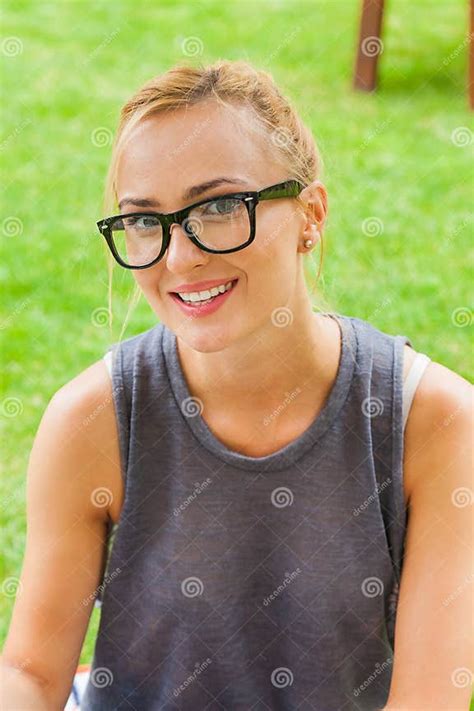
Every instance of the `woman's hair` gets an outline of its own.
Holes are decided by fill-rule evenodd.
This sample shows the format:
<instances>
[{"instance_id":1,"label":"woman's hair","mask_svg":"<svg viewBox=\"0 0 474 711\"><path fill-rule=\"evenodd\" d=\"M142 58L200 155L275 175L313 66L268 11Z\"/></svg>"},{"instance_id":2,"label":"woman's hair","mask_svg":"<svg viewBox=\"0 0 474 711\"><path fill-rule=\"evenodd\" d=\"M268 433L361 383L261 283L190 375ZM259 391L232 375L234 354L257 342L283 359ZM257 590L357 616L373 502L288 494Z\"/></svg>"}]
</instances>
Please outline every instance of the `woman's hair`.
<instances>
[{"instance_id":1,"label":"woman's hair","mask_svg":"<svg viewBox=\"0 0 474 711\"><path fill-rule=\"evenodd\" d=\"M313 136L287 98L283 96L269 73L254 67L246 61L219 60L210 65L197 67L180 64L146 82L122 107L119 121L112 147L112 153L106 180L103 208L106 215L116 211L117 200L116 187L116 172L120 151L134 127L145 118L197 104L204 100L214 99L229 110L235 113L237 131L241 128L243 132L254 131L263 139L263 146L271 151L271 160L279 163L286 168L288 178L299 180L304 186L321 177L322 161ZM113 257L107 249L109 278L108 295L109 325L112 326L112 282L114 263ZM131 312L138 302L141 295L140 287L136 283L120 337L121 339ZM241 114L242 109L250 111L255 121L242 121ZM323 255L322 235L319 267L316 282L319 278Z\"/></svg>"}]
</instances>

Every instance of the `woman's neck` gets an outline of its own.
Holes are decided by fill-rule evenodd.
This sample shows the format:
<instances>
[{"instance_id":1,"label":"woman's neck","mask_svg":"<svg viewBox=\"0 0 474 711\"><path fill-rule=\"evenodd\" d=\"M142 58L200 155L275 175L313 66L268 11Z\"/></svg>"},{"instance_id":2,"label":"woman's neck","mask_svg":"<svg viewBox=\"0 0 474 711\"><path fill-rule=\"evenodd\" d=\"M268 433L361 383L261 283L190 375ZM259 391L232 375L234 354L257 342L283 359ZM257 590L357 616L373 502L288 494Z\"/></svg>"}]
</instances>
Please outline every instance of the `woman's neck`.
<instances>
[{"instance_id":1,"label":"woman's neck","mask_svg":"<svg viewBox=\"0 0 474 711\"><path fill-rule=\"evenodd\" d=\"M309 308L299 318L293 317L288 325L281 327L272 324L260 333L251 333L245 342L240 341L218 352L202 353L191 348L178 338L178 353L189 390L193 396L199 398L214 410L223 411L228 408L251 412L273 411L285 397L293 396L301 408L314 407L314 403L325 400L337 374L341 348L339 324L333 319L316 313Z\"/></svg>"}]
</instances>

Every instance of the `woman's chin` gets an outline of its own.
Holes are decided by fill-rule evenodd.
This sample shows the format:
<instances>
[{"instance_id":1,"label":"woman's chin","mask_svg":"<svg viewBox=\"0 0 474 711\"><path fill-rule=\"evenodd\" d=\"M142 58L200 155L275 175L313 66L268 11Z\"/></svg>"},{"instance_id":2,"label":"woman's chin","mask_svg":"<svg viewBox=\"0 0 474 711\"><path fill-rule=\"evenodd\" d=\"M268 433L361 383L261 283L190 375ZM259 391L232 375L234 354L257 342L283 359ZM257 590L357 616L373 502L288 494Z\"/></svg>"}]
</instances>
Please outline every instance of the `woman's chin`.
<instances>
[{"instance_id":1,"label":"woman's chin","mask_svg":"<svg viewBox=\"0 0 474 711\"><path fill-rule=\"evenodd\" d=\"M231 334L231 329L220 324L207 325L191 323L183 324L181 329L176 332L178 337L190 348L201 353L209 353L218 352L226 348L235 341L235 334Z\"/></svg>"}]
</instances>

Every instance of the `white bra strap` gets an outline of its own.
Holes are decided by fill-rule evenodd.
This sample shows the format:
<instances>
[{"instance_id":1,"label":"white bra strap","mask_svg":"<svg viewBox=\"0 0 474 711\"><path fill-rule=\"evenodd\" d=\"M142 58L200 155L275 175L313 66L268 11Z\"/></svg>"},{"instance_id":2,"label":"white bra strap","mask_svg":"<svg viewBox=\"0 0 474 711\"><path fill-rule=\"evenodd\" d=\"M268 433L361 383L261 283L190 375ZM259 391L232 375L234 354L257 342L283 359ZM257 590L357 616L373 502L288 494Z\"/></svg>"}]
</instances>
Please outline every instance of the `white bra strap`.
<instances>
[{"instance_id":1,"label":"white bra strap","mask_svg":"<svg viewBox=\"0 0 474 711\"><path fill-rule=\"evenodd\" d=\"M106 353L103 357L106 363L107 368L110 376L112 379L112 351L110 350L106 352Z\"/></svg>"},{"instance_id":2,"label":"white bra strap","mask_svg":"<svg viewBox=\"0 0 474 711\"><path fill-rule=\"evenodd\" d=\"M427 365L432 360L425 354L418 351L411 365L408 373L403 385L403 430L405 427L410 409L416 389Z\"/></svg>"}]
</instances>

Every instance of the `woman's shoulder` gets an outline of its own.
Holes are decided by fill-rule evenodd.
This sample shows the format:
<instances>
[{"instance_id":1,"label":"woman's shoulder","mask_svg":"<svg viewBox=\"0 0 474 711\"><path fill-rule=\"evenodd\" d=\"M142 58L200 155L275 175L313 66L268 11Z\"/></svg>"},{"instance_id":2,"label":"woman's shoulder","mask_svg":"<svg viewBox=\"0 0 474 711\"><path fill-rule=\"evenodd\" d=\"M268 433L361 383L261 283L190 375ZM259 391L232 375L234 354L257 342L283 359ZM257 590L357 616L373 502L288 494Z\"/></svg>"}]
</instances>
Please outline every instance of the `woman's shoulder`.
<instances>
[{"instance_id":1,"label":"woman's shoulder","mask_svg":"<svg viewBox=\"0 0 474 711\"><path fill-rule=\"evenodd\" d=\"M106 397L111 389L111 384L105 363L104 357L102 356L82 370L72 378L57 389L50 401L61 405L66 408L72 414L73 412L80 415L89 410L95 404Z\"/></svg>"},{"instance_id":2,"label":"woman's shoulder","mask_svg":"<svg viewBox=\"0 0 474 711\"><path fill-rule=\"evenodd\" d=\"M427 434L435 428L448 425L457 415L468 414L472 408L474 389L472 384L466 379L456 372L434 360L430 359L421 378L414 397L409 420L413 430L414 422L418 425L416 429L421 431L426 428ZM404 371L408 372L411 364L418 353L409 347L405 345L406 362L404 366Z\"/></svg>"},{"instance_id":3,"label":"woman's shoulder","mask_svg":"<svg viewBox=\"0 0 474 711\"><path fill-rule=\"evenodd\" d=\"M101 498L105 502L104 513L108 513L113 521L117 520L123 496L120 462L119 439L115 414L112 380L103 356L88 366L59 388L54 394L47 407L48 413L58 423L56 435L63 445L70 444L83 460L82 467L88 478L92 477L93 490L103 491Z\"/></svg>"},{"instance_id":4,"label":"woman's shoulder","mask_svg":"<svg viewBox=\"0 0 474 711\"><path fill-rule=\"evenodd\" d=\"M423 488L431 484L435 466L444 461L448 469L460 447L467 452L472 439L473 397L474 389L471 383L454 371L434 360L430 359L423 372L416 388L405 428L404 447L404 473L407 489L410 496L419 488ZM406 377L417 354L410 346L405 346L404 373Z\"/></svg>"}]
</instances>

